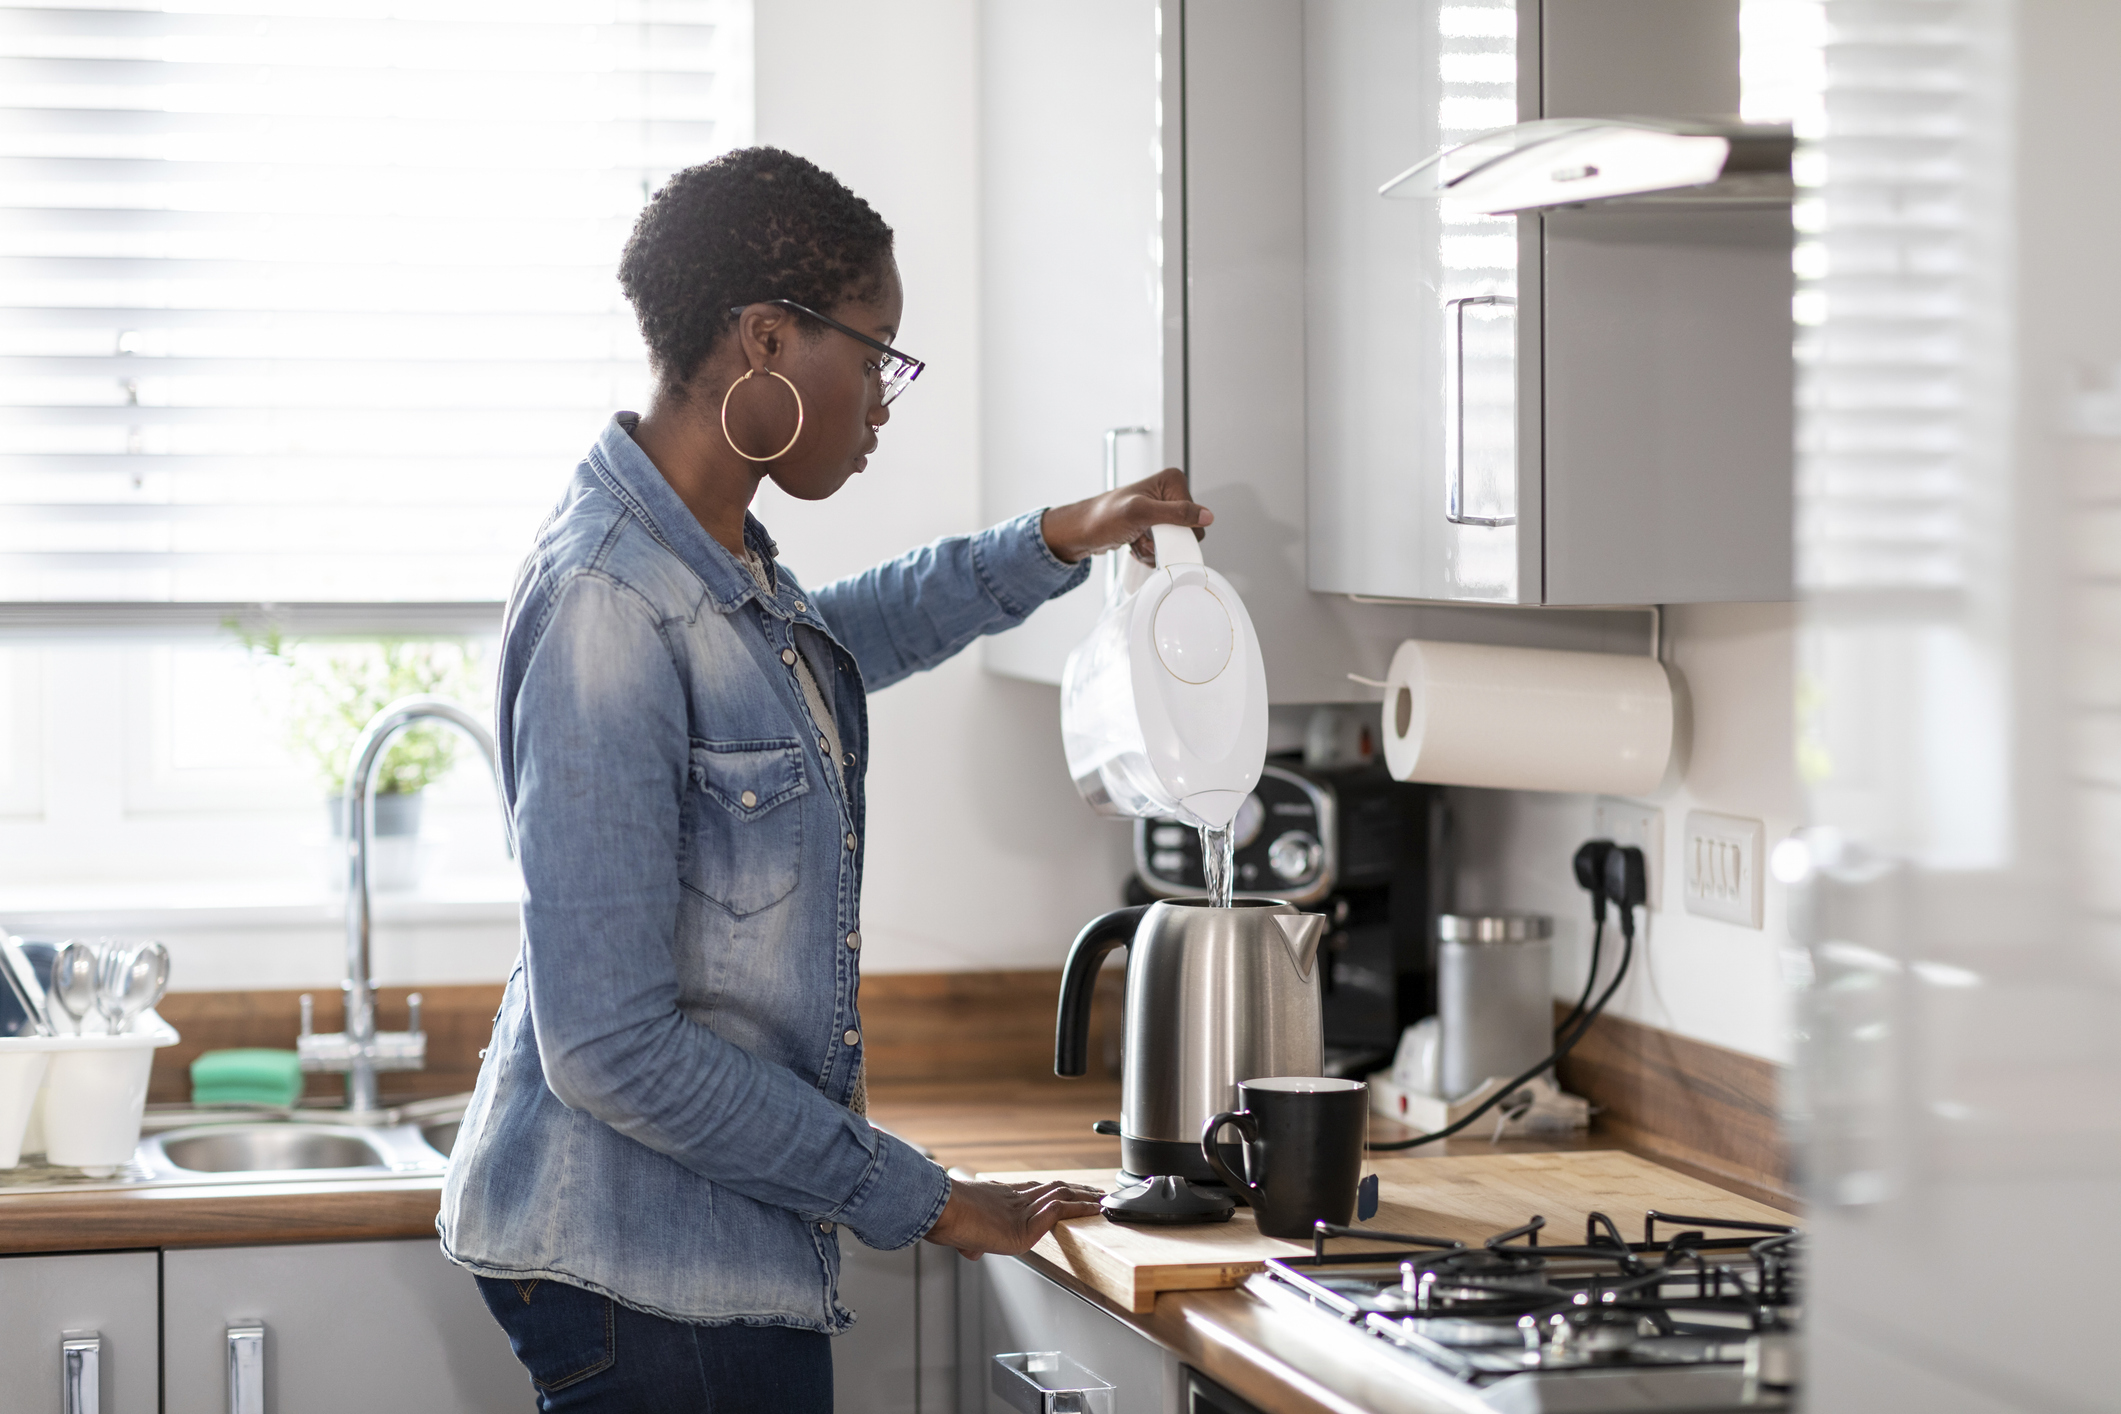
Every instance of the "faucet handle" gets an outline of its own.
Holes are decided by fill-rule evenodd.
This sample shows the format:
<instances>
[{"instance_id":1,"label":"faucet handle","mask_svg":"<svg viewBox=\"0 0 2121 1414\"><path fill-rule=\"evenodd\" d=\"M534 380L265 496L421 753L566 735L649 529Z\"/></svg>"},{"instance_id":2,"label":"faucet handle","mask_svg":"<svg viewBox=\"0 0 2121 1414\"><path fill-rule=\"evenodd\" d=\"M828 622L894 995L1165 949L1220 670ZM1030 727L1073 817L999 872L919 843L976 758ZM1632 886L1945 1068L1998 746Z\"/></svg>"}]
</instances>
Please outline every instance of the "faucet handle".
<instances>
[{"instance_id":1,"label":"faucet handle","mask_svg":"<svg viewBox=\"0 0 2121 1414\"><path fill-rule=\"evenodd\" d=\"M314 999L312 994L306 992L301 994L299 999L300 1013L300 1036L307 1037L313 1034Z\"/></svg>"},{"instance_id":2,"label":"faucet handle","mask_svg":"<svg viewBox=\"0 0 2121 1414\"><path fill-rule=\"evenodd\" d=\"M408 1031L416 1035L422 1033L421 1018L423 996L418 992L411 992L408 997L408 1008L409 1012Z\"/></svg>"}]
</instances>

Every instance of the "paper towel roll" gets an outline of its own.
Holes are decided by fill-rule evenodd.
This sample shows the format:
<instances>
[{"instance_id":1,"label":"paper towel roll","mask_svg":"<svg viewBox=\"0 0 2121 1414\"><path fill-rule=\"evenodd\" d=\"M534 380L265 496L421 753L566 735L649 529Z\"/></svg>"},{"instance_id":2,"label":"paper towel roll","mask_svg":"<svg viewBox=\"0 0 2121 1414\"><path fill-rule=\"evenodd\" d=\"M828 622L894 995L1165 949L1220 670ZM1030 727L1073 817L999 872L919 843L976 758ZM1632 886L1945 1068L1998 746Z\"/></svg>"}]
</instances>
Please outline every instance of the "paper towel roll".
<instances>
[{"instance_id":1,"label":"paper towel roll","mask_svg":"<svg viewBox=\"0 0 2121 1414\"><path fill-rule=\"evenodd\" d=\"M1398 780L1500 788L1639 795L1656 788L1664 775L1672 745L1672 693L1664 665L1649 657L1407 640L1394 653L1381 718L1387 765Z\"/></svg>"}]
</instances>

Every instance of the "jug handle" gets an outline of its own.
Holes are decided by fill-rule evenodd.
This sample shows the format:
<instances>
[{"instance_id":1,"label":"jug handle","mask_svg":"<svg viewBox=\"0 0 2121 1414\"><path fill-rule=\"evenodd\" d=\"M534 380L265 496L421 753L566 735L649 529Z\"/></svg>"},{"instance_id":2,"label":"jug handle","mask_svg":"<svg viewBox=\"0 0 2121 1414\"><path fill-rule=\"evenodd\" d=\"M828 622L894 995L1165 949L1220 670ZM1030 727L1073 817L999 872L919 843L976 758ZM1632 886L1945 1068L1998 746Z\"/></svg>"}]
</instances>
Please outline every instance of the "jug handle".
<instances>
[{"instance_id":1,"label":"jug handle","mask_svg":"<svg viewBox=\"0 0 2121 1414\"><path fill-rule=\"evenodd\" d=\"M1151 528L1158 569L1162 569L1181 564L1204 565L1204 560L1199 543L1192 529L1182 526L1159 524Z\"/></svg>"},{"instance_id":2,"label":"jug handle","mask_svg":"<svg viewBox=\"0 0 2121 1414\"><path fill-rule=\"evenodd\" d=\"M1081 931L1072 944L1063 974L1056 1025L1055 1074L1064 1077L1081 1077L1088 1068L1089 1030L1096 977L1107 955L1116 948L1128 946L1148 904L1115 910L1094 920Z\"/></svg>"}]
</instances>

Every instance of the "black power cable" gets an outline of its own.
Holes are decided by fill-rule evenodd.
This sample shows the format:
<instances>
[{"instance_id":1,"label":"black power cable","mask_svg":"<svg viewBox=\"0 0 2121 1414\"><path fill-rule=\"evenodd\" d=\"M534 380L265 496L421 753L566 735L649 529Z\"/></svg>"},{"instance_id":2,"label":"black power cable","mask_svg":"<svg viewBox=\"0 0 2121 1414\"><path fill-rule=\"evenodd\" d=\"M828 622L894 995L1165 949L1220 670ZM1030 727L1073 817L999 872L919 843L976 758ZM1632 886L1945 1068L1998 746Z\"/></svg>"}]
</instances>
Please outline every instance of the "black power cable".
<instances>
[{"instance_id":1,"label":"black power cable","mask_svg":"<svg viewBox=\"0 0 2121 1414\"><path fill-rule=\"evenodd\" d=\"M1579 998L1566 1018L1554 1028L1553 1035L1557 1042L1574 1027L1584 1015L1596 988L1601 961L1602 950L1603 920L1595 922L1585 985Z\"/></svg>"},{"instance_id":2,"label":"black power cable","mask_svg":"<svg viewBox=\"0 0 2121 1414\"><path fill-rule=\"evenodd\" d=\"M1635 939L1634 909L1646 902L1646 881L1643 855L1637 847L1608 847L1593 888L1594 915L1602 932L1604 905L1608 899L1618 906L1623 945L1621 960L1613 978L1572 1032L1563 1037L1553 1053L1508 1083L1471 1112L1441 1130L1404 1140L1366 1144L1367 1152L1399 1151L1443 1140L1461 1132L1523 1086L1563 1060L1594 1024L1620 987L1630 967ZM1578 880L1585 877L1579 852Z\"/></svg>"},{"instance_id":3,"label":"black power cable","mask_svg":"<svg viewBox=\"0 0 2121 1414\"><path fill-rule=\"evenodd\" d=\"M1583 1016L1595 990L1602 956L1602 946L1608 899L1605 888L1605 876L1608 862L1614 847L1610 840L1596 839L1581 845L1572 860L1573 871L1579 885L1590 893L1594 926L1589 965L1583 991L1567 1018L1553 1030L1557 1042L1574 1027Z\"/></svg>"}]
</instances>

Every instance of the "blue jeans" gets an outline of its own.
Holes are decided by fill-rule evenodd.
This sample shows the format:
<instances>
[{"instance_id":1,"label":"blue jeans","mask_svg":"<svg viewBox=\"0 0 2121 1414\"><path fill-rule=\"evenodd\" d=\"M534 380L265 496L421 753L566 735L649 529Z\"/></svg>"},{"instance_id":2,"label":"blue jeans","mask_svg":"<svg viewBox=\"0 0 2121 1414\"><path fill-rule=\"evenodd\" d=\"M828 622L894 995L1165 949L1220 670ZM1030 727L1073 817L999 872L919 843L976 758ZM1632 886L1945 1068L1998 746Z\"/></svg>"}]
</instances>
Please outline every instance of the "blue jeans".
<instances>
[{"instance_id":1,"label":"blue jeans","mask_svg":"<svg viewBox=\"0 0 2121 1414\"><path fill-rule=\"evenodd\" d=\"M590 1291L548 1279L519 1281L478 1277L481 1294L531 1376L541 1411L595 1411L599 1414L681 1414L831 1414L833 1396L830 1338L821 1332L776 1326L698 1325L650 1316Z\"/></svg>"}]
</instances>

